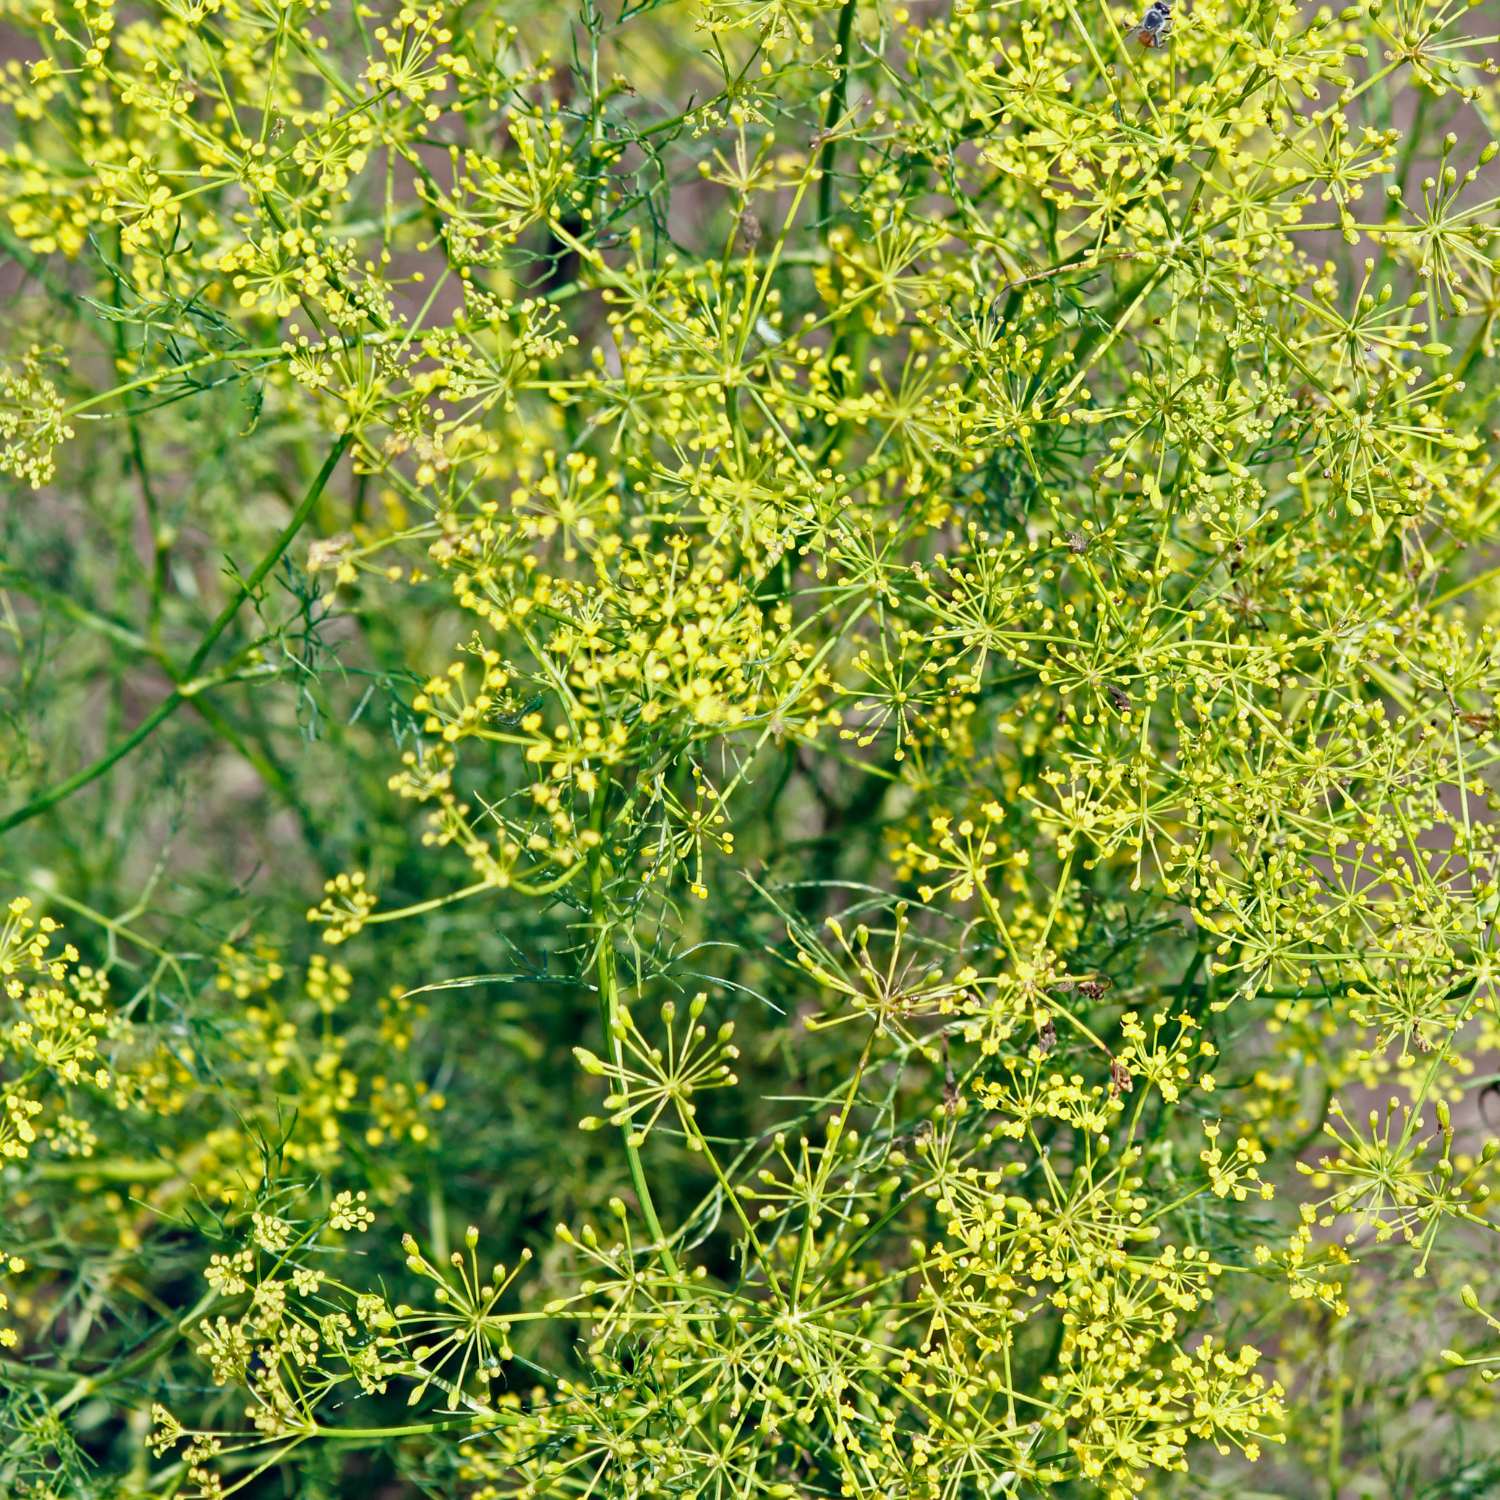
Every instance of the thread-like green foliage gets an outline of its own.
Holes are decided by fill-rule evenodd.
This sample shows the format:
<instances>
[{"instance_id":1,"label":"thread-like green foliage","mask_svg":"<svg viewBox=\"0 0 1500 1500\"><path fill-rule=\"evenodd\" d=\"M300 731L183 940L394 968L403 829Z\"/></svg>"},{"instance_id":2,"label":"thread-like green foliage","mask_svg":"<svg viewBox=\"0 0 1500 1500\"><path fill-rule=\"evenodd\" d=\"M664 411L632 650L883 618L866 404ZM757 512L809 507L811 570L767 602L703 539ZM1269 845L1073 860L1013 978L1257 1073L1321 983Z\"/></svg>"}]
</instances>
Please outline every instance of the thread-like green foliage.
<instances>
[{"instance_id":1,"label":"thread-like green foliage","mask_svg":"<svg viewBox=\"0 0 1500 1500\"><path fill-rule=\"evenodd\" d=\"M1493 444L1500 103L1491 21L1451 0L1315 9L1285 0L1180 0L1167 23L1104 0L742 0L394 5L298 0L4 0L0 228L8 311L0 346L0 872L9 901L0 952L0 1494L19 1497L571 1497L575 1500L1259 1496L1444 1500L1500 1494L1495 1110L1500 467Z\"/></svg>"}]
</instances>

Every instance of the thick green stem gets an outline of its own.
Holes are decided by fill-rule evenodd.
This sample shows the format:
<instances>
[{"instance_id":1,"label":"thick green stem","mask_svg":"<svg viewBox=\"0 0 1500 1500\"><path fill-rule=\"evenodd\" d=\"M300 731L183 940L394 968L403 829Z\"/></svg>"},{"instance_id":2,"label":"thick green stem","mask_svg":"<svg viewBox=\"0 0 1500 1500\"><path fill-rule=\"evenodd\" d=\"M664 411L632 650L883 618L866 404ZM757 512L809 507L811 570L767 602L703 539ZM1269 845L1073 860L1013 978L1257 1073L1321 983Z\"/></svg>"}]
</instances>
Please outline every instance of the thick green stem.
<instances>
[{"instance_id":1,"label":"thick green stem","mask_svg":"<svg viewBox=\"0 0 1500 1500\"><path fill-rule=\"evenodd\" d=\"M847 97L853 24L857 8L857 0L844 0L839 15L837 33L838 75L824 116L824 133L833 132L844 112ZM833 185L838 143L837 136L832 136L822 145L818 205L818 220L822 232L826 238L832 207Z\"/></svg>"}]
</instances>

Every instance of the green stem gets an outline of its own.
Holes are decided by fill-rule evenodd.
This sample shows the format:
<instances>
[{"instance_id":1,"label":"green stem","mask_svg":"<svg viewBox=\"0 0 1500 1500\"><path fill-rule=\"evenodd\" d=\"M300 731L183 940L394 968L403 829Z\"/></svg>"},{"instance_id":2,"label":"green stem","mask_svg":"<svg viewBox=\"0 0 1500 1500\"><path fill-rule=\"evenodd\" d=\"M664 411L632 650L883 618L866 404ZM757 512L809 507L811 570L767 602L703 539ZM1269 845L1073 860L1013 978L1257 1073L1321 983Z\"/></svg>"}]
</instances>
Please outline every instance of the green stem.
<instances>
[{"instance_id":1,"label":"green stem","mask_svg":"<svg viewBox=\"0 0 1500 1500\"><path fill-rule=\"evenodd\" d=\"M194 681L209 653L247 600L265 580L307 520L335 468L352 441L352 432L340 436L292 517L269 550L209 627L183 671L176 674L178 686L128 735L92 764L0 819L0 832L5 832L58 805L75 792L97 780L142 743L166 719L198 692L203 685Z\"/></svg>"},{"instance_id":2,"label":"green stem","mask_svg":"<svg viewBox=\"0 0 1500 1500\"><path fill-rule=\"evenodd\" d=\"M75 1378L69 1371L29 1365L19 1361L0 1360L0 1384L4 1384L8 1389L25 1389L36 1385L63 1386L71 1384Z\"/></svg>"},{"instance_id":3,"label":"green stem","mask_svg":"<svg viewBox=\"0 0 1500 1500\"><path fill-rule=\"evenodd\" d=\"M823 128L825 133L833 131L844 112L850 71L850 55L853 25L857 8L857 0L844 0L839 16L837 30L838 74L825 114ZM825 237L832 208L832 196L838 141L835 136L824 142L821 154L818 205L818 219L821 231Z\"/></svg>"},{"instance_id":4,"label":"green stem","mask_svg":"<svg viewBox=\"0 0 1500 1500\"><path fill-rule=\"evenodd\" d=\"M148 1367L188 1329L217 1299L217 1293L209 1290L184 1317L162 1329L136 1351L98 1375L77 1378L66 1393L51 1407L51 1415L60 1416L83 1400Z\"/></svg>"},{"instance_id":5,"label":"green stem","mask_svg":"<svg viewBox=\"0 0 1500 1500\"><path fill-rule=\"evenodd\" d=\"M603 882L604 840L604 812L610 786L601 773L600 784L594 798L589 824L597 840L589 856L590 907L596 945L596 974L601 1020L617 1069L624 1070L623 1046L615 1032L620 1009L617 968ZM675 1279L681 1276L656 1212L638 1148L631 1139L631 1126L628 1120L621 1126L630 1175L641 1211L664 1269Z\"/></svg>"},{"instance_id":6,"label":"green stem","mask_svg":"<svg viewBox=\"0 0 1500 1500\"><path fill-rule=\"evenodd\" d=\"M265 731L252 729L254 744L200 692L188 701L207 725L248 762L297 817L305 841L316 856L321 854L321 837L310 811L299 797L287 773L278 762ZM123 623L91 609L5 564L0 562L0 585L14 588L105 638L147 657L171 677L175 670L168 656L154 640L149 641Z\"/></svg>"},{"instance_id":7,"label":"green stem","mask_svg":"<svg viewBox=\"0 0 1500 1500\"><path fill-rule=\"evenodd\" d=\"M126 416L131 462L137 473L150 536L152 553L148 581L148 634L153 645L159 645L162 610L167 581L169 543L161 516L160 508L146 460L139 422L134 410L127 410ZM118 317L112 324L116 368L125 368L128 351L124 323ZM112 301L117 311L123 316L122 275L115 267L111 267ZM115 261L122 261L121 236L118 231L115 236Z\"/></svg>"},{"instance_id":8,"label":"green stem","mask_svg":"<svg viewBox=\"0 0 1500 1500\"><path fill-rule=\"evenodd\" d=\"M281 361L287 358L285 347L281 345L225 350L215 350L180 364L149 372L122 384L94 394L72 405L62 414L64 419L80 415L112 400L194 372L219 362L262 360ZM384 340L385 334L364 337L363 342L378 342Z\"/></svg>"},{"instance_id":9,"label":"green stem","mask_svg":"<svg viewBox=\"0 0 1500 1500\"><path fill-rule=\"evenodd\" d=\"M467 1426L518 1426L524 1419L522 1413L500 1410L472 1413L457 1417L401 1426L364 1428L350 1428L318 1426L311 1434L324 1441L373 1441L427 1434Z\"/></svg>"}]
</instances>

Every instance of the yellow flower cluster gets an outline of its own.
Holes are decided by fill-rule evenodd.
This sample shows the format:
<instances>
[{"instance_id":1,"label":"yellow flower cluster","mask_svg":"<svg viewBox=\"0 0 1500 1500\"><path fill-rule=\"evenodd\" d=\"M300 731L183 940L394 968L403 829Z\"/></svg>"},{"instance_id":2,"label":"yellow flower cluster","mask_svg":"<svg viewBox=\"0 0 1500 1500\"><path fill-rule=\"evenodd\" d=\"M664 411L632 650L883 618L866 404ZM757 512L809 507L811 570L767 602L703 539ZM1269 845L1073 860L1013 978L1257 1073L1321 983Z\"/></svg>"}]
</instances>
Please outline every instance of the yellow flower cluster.
<instances>
[{"instance_id":1,"label":"yellow flower cluster","mask_svg":"<svg viewBox=\"0 0 1500 1500\"><path fill-rule=\"evenodd\" d=\"M221 1498L272 1483L347 1496L384 1483L492 1499L1168 1497L1237 1492L1476 1496L1500 1484L1493 1340L1500 883L1500 466L1495 440L1500 65L1459 4L1306 8L1284 0L892 5L886 0L705 0L678 5L334 4L327 0L72 0L7 6L17 57L0 69L0 244L24 287L0 366L0 468L28 518L3 531L0 643L18 669L0 693L1 832L50 916L14 902L0 930L0 1198L7 1206L0 1399L0 1492Z\"/></svg>"}]
</instances>

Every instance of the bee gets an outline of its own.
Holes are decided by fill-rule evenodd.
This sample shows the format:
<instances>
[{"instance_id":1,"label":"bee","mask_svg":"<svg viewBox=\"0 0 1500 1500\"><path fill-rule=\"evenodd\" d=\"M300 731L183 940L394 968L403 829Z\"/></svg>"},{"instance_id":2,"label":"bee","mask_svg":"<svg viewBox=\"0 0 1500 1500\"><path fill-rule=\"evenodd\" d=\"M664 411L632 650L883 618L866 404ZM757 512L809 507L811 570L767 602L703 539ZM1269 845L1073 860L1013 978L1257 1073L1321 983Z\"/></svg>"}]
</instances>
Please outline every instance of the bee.
<instances>
[{"instance_id":1,"label":"bee","mask_svg":"<svg viewBox=\"0 0 1500 1500\"><path fill-rule=\"evenodd\" d=\"M1143 47L1157 49L1165 46L1171 34L1172 18L1170 0L1152 0L1139 25L1132 29L1131 38Z\"/></svg>"}]
</instances>

